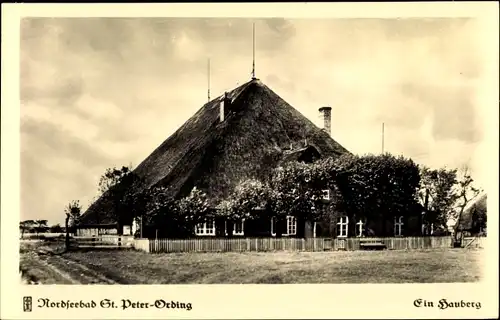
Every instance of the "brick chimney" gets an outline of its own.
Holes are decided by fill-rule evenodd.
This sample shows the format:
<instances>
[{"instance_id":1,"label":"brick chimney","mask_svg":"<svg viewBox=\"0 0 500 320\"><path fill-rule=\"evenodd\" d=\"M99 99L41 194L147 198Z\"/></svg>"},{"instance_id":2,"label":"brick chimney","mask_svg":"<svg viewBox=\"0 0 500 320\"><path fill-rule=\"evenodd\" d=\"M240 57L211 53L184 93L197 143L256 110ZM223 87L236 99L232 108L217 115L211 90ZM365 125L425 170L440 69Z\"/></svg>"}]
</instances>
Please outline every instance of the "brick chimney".
<instances>
[{"instance_id":1,"label":"brick chimney","mask_svg":"<svg viewBox=\"0 0 500 320\"><path fill-rule=\"evenodd\" d=\"M328 133L330 136L331 134L331 110L332 108L328 106L324 106L324 107L319 108L320 116L323 122L322 125L322 129Z\"/></svg>"}]
</instances>

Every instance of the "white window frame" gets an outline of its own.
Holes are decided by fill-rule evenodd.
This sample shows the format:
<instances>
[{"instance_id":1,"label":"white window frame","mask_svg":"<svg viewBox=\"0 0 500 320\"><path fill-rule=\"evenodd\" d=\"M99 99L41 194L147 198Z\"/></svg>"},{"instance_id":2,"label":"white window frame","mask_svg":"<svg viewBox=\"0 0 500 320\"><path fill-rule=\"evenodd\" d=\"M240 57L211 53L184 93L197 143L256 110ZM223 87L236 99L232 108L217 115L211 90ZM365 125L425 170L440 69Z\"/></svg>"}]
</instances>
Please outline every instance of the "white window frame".
<instances>
[{"instance_id":1,"label":"white window frame","mask_svg":"<svg viewBox=\"0 0 500 320\"><path fill-rule=\"evenodd\" d=\"M286 216L286 233L283 233L282 236L287 236L296 235L297 233L297 221L296 217L292 216ZM276 233L273 227L274 222L275 218L273 216L271 219L271 236L276 236ZM289 232L289 226L291 226L289 223L290 220L294 221L293 227L295 231L292 233Z\"/></svg>"},{"instance_id":2,"label":"white window frame","mask_svg":"<svg viewBox=\"0 0 500 320\"><path fill-rule=\"evenodd\" d=\"M356 224L356 237L361 237L365 236L364 232L365 234L366 219L359 219L357 223Z\"/></svg>"},{"instance_id":3,"label":"white window frame","mask_svg":"<svg viewBox=\"0 0 500 320\"><path fill-rule=\"evenodd\" d=\"M233 235L239 236L243 236L244 234L244 227L245 219L243 218L242 220L234 223L233 230ZM237 224L241 224L241 232L236 232L235 233L236 229Z\"/></svg>"},{"instance_id":4,"label":"white window frame","mask_svg":"<svg viewBox=\"0 0 500 320\"><path fill-rule=\"evenodd\" d=\"M271 236L276 236L276 233L273 227L275 219L274 217L271 217Z\"/></svg>"},{"instance_id":5,"label":"white window frame","mask_svg":"<svg viewBox=\"0 0 500 320\"><path fill-rule=\"evenodd\" d=\"M403 236L403 228L404 224L403 219L404 218L403 216L399 216L399 220L398 217L394 217L394 235L397 236Z\"/></svg>"},{"instance_id":6,"label":"white window frame","mask_svg":"<svg viewBox=\"0 0 500 320\"><path fill-rule=\"evenodd\" d=\"M195 226L195 234L198 236L215 236L216 232L215 224L215 220L210 220L199 224ZM207 228L208 225L209 227L211 223L212 227L213 228Z\"/></svg>"},{"instance_id":7,"label":"white window frame","mask_svg":"<svg viewBox=\"0 0 500 320\"><path fill-rule=\"evenodd\" d=\"M286 231L287 231L286 235L296 235L297 233L297 221L296 217L292 216L287 216L286 219ZM292 228L293 232L290 232Z\"/></svg>"},{"instance_id":8,"label":"white window frame","mask_svg":"<svg viewBox=\"0 0 500 320\"><path fill-rule=\"evenodd\" d=\"M323 190L323 199L329 201L330 199L330 189L327 189Z\"/></svg>"},{"instance_id":9,"label":"white window frame","mask_svg":"<svg viewBox=\"0 0 500 320\"><path fill-rule=\"evenodd\" d=\"M348 216L342 216L337 218L337 238L346 238L348 235L348 228L349 220Z\"/></svg>"},{"instance_id":10,"label":"white window frame","mask_svg":"<svg viewBox=\"0 0 500 320\"><path fill-rule=\"evenodd\" d=\"M122 235L131 235L132 230L130 225L124 225L122 228Z\"/></svg>"},{"instance_id":11,"label":"white window frame","mask_svg":"<svg viewBox=\"0 0 500 320\"><path fill-rule=\"evenodd\" d=\"M427 235L427 227L425 223L425 211L422 211L422 218L421 231L421 235Z\"/></svg>"},{"instance_id":12,"label":"white window frame","mask_svg":"<svg viewBox=\"0 0 500 320\"><path fill-rule=\"evenodd\" d=\"M234 222L233 225L233 236L243 236L244 234L244 226L245 218L244 218L237 222ZM241 223L241 232L235 232L236 228L236 225L239 223ZM228 235L227 228L227 219L225 222L225 233L226 237Z\"/></svg>"}]
</instances>

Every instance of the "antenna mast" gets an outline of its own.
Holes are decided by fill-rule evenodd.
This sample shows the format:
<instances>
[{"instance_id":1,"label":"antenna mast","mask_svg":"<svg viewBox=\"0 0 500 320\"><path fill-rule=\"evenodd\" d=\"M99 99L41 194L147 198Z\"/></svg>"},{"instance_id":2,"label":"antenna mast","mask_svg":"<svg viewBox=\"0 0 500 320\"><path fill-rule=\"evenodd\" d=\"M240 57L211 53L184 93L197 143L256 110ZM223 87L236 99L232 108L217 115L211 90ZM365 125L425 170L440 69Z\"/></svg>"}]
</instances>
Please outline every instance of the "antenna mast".
<instances>
[{"instance_id":1,"label":"antenna mast","mask_svg":"<svg viewBox=\"0 0 500 320\"><path fill-rule=\"evenodd\" d=\"M208 67L207 65L208 71L208 102L210 102L210 58L208 58Z\"/></svg>"},{"instance_id":2,"label":"antenna mast","mask_svg":"<svg viewBox=\"0 0 500 320\"><path fill-rule=\"evenodd\" d=\"M252 80L256 78L255 75L255 21L253 24L253 54L252 71Z\"/></svg>"},{"instance_id":3,"label":"antenna mast","mask_svg":"<svg viewBox=\"0 0 500 320\"><path fill-rule=\"evenodd\" d=\"M384 129L385 125L386 124L382 123L382 155L384 152Z\"/></svg>"}]
</instances>

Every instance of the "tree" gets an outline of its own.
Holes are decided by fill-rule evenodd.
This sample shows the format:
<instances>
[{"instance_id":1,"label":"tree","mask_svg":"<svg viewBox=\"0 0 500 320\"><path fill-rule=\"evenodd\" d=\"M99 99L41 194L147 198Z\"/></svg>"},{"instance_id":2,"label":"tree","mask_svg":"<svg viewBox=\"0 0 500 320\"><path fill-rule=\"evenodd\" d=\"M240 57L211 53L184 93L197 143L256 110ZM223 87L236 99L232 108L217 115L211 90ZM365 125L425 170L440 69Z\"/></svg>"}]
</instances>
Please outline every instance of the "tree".
<instances>
[{"instance_id":1,"label":"tree","mask_svg":"<svg viewBox=\"0 0 500 320\"><path fill-rule=\"evenodd\" d=\"M208 219L215 218L215 214L210 209L206 193L199 189L194 187L188 196L180 199L176 203L174 207L176 211L175 215L177 216L180 221L184 221L180 225L184 232L190 235L193 234L195 225L199 223L204 222Z\"/></svg>"},{"instance_id":2,"label":"tree","mask_svg":"<svg viewBox=\"0 0 500 320\"><path fill-rule=\"evenodd\" d=\"M455 187L456 197L455 207L455 211L451 212L449 218L456 221L454 229L455 242L458 242L460 237L463 230L463 222L462 220L463 214L468 205L480 194L482 190L473 186L474 181L471 176L468 166L464 165L460 171L460 176L457 183Z\"/></svg>"},{"instance_id":3,"label":"tree","mask_svg":"<svg viewBox=\"0 0 500 320\"><path fill-rule=\"evenodd\" d=\"M70 229L74 229L78 223L82 213L82 207L79 202L79 200L75 200L70 204L71 208L72 209L68 211L69 214L69 218L68 225Z\"/></svg>"},{"instance_id":4,"label":"tree","mask_svg":"<svg viewBox=\"0 0 500 320\"><path fill-rule=\"evenodd\" d=\"M388 217L401 216L407 216L415 211L417 200L417 191L420 181L419 167L411 160L403 157L396 157L389 154L360 156L345 154L334 160L329 166L332 178L337 188L336 192L337 202L336 207L340 209L346 214L382 221L387 221ZM387 233L385 222L383 232Z\"/></svg>"},{"instance_id":5,"label":"tree","mask_svg":"<svg viewBox=\"0 0 500 320\"><path fill-rule=\"evenodd\" d=\"M46 232L48 229L48 221L46 220L35 220L34 229L37 234Z\"/></svg>"},{"instance_id":6,"label":"tree","mask_svg":"<svg viewBox=\"0 0 500 320\"><path fill-rule=\"evenodd\" d=\"M131 172L131 168L124 166L123 165L121 169L117 169L116 167L106 169L105 173L100 177L98 189L101 194L101 195L108 191L111 188L116 185L120 183L124 176Z\"/></svg>"},{"instance_id":7,"label":"tree","mask_svg":"<svg viewBox=\"0 0 500 320\"><path fill-rule=\"evenodd\" d=\"M277 224L276 236L279 237L284 230L279 227L281 222L289 215L306 220L316 221L326 212L323 208L323 199L325 190L328 186L328 182L331 180L330 173L326 168L327 162L312 163L308 164L301 162L290 162L278 168L273 173L267 195L268 196L267 207L272 212Z\"/></svg>"},{"instance_id":8,"label":"tree","mask_svg":"<svg viewBox=\"0 0 500 320\"><path fill-rule=\"evenodd\" d=\"M73 200L66 206L64 211L66 216L65 221L65 227L66 231L65 242L66 250L69 250L69 241L70 225L70 221L76 221L77 218L80 217L82 208L79 202L79 200Z\"/></svg>"},{"instance_id":9,"label":"tree","mask_svg":"<svg viewBox=\"0 0 500 320\"><path fill-rule=\"evenodd\" d=\"M51 233L61 233L63 232L63 228L59 225L61 224L54 224L56 225L52 225L49 229Z\"/></svg>"},{"instance_id":10,"label":"tree","mask_svg":"<svg viewBox=\"0 0 500 320\"><path fill-rule=\"evenodd\" d=\"M141 215L141 230L146 225L151 226L155 226L161 233L165 233L166 235L171 236L178 234L179 228L182 228L179 222L179 211L176 206L177 202L169 196L168 188L157 186L148 190L144 195L145 206L144 215ZM140 230L142 236L144 231Z\"/></svg>"},{"instance_id":11,"label":"tree","mask_svg":"<svg viewBox=\"0 0 500 320\"><path fill-rule=\"evenodd\" d=\"M31 231L34 227L35 225L35 221L33 220L26 220L24 221L20 221L19 227L21 232L21 236L22 238L24 237L24 233Z\"/></svg>"},{"instance_id":12,"label":"tree","mask_svg":"<svg viewBox=\"0 0 500 320\"><path fill-rule=\"evenodd\" d=\"M229 222L236 222L243 219L250 220L261 216L262 211L256 212L256 210L265 209L269 198L269 187L260 181L255 179L247 179L239 183L227 199L220 202L216 208L218 215L222 216ZM227 223L227 232L230 237L233 231L233 223Z\"/></svg>"},{"instance_id":13,"label":"tree","mask_svg":"<svg viewBox=\"0 0 500 320\"><path fill-rule=\"evenodd\" d=\"M268 195L268 187L257 179L249 179L243 181L238 184L230 195L228 200L223 200L217 208L223 216L230 220L235 221L243 219L252 219L256 217L254 211L265 207Z\"/></svg>"},{"instance_id":14,"label":"tree","mask_svg":"<svg viewBox=\"0 0 500 320\"><path fill-rule=\"evenodd\" d=\"M122 234L123 225L132 223L135 218L143 214L145 203L145 194L143 191L145 183L144 179L139 176L128 167L124 166L120 169L114 168L108 168L99 181L99 190L104 198L113 204L111 214L117 223L118 234Z\"/></svg>"},{"instance_id":15,"label":"tree","mask_svg":"<svg viewBox=\"0 0 500 320\"><path fill-rule=\"evenodd\" d=\"M457 199L457 196L454 188L457 182L457 169L449 170L444 168L431 170L427 167L423 166L420 170L421 181L418 193L420 203L421 203L425 211L423 222L428 228L433 224L435 228L445 230L447 229L447 221L454 211L454 205Z\"/></svg>"}]
</instances>

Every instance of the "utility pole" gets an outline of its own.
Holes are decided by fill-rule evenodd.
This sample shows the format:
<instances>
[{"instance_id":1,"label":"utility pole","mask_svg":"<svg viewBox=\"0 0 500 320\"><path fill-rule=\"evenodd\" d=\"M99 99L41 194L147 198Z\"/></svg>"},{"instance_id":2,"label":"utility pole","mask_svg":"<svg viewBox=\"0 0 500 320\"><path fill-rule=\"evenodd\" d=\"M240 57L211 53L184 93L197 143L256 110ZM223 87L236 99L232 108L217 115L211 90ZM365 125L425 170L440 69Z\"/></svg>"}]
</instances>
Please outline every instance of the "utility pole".
<instances>
[{"instance_id":1,"label":"utility pole","mask_svg":"<svg viewBox=\"0 0 500 320\"><path fill-rule=\"evenodd\" d=\"M208 102L210 102L210 57L208 60L208 67L207 65L208 72L208 76L207 74L208 80Z\"/></svg>"},{"instance_id":2,"label":"utility pole","mask_svg":"<svg viewBox=\"0 0 500 320\"><path fill-rule=\"evenodd\" d=\"M384 154L384 139L385 137L384 138L385 131L384 133L385 129L385 125L386 124L382 123L382 154Z\"/></svg>"},{"instance_id":3,"label":"utility pole","mask_svg":"<svg viewBox=\"0 0 500 320\"><path fill-rule=\"evenodd\" d=\"M256 79L255 68L255 23L253 23L253 53L252 70L252 80L255 79Z\"/></svg>"}]
</instances>

